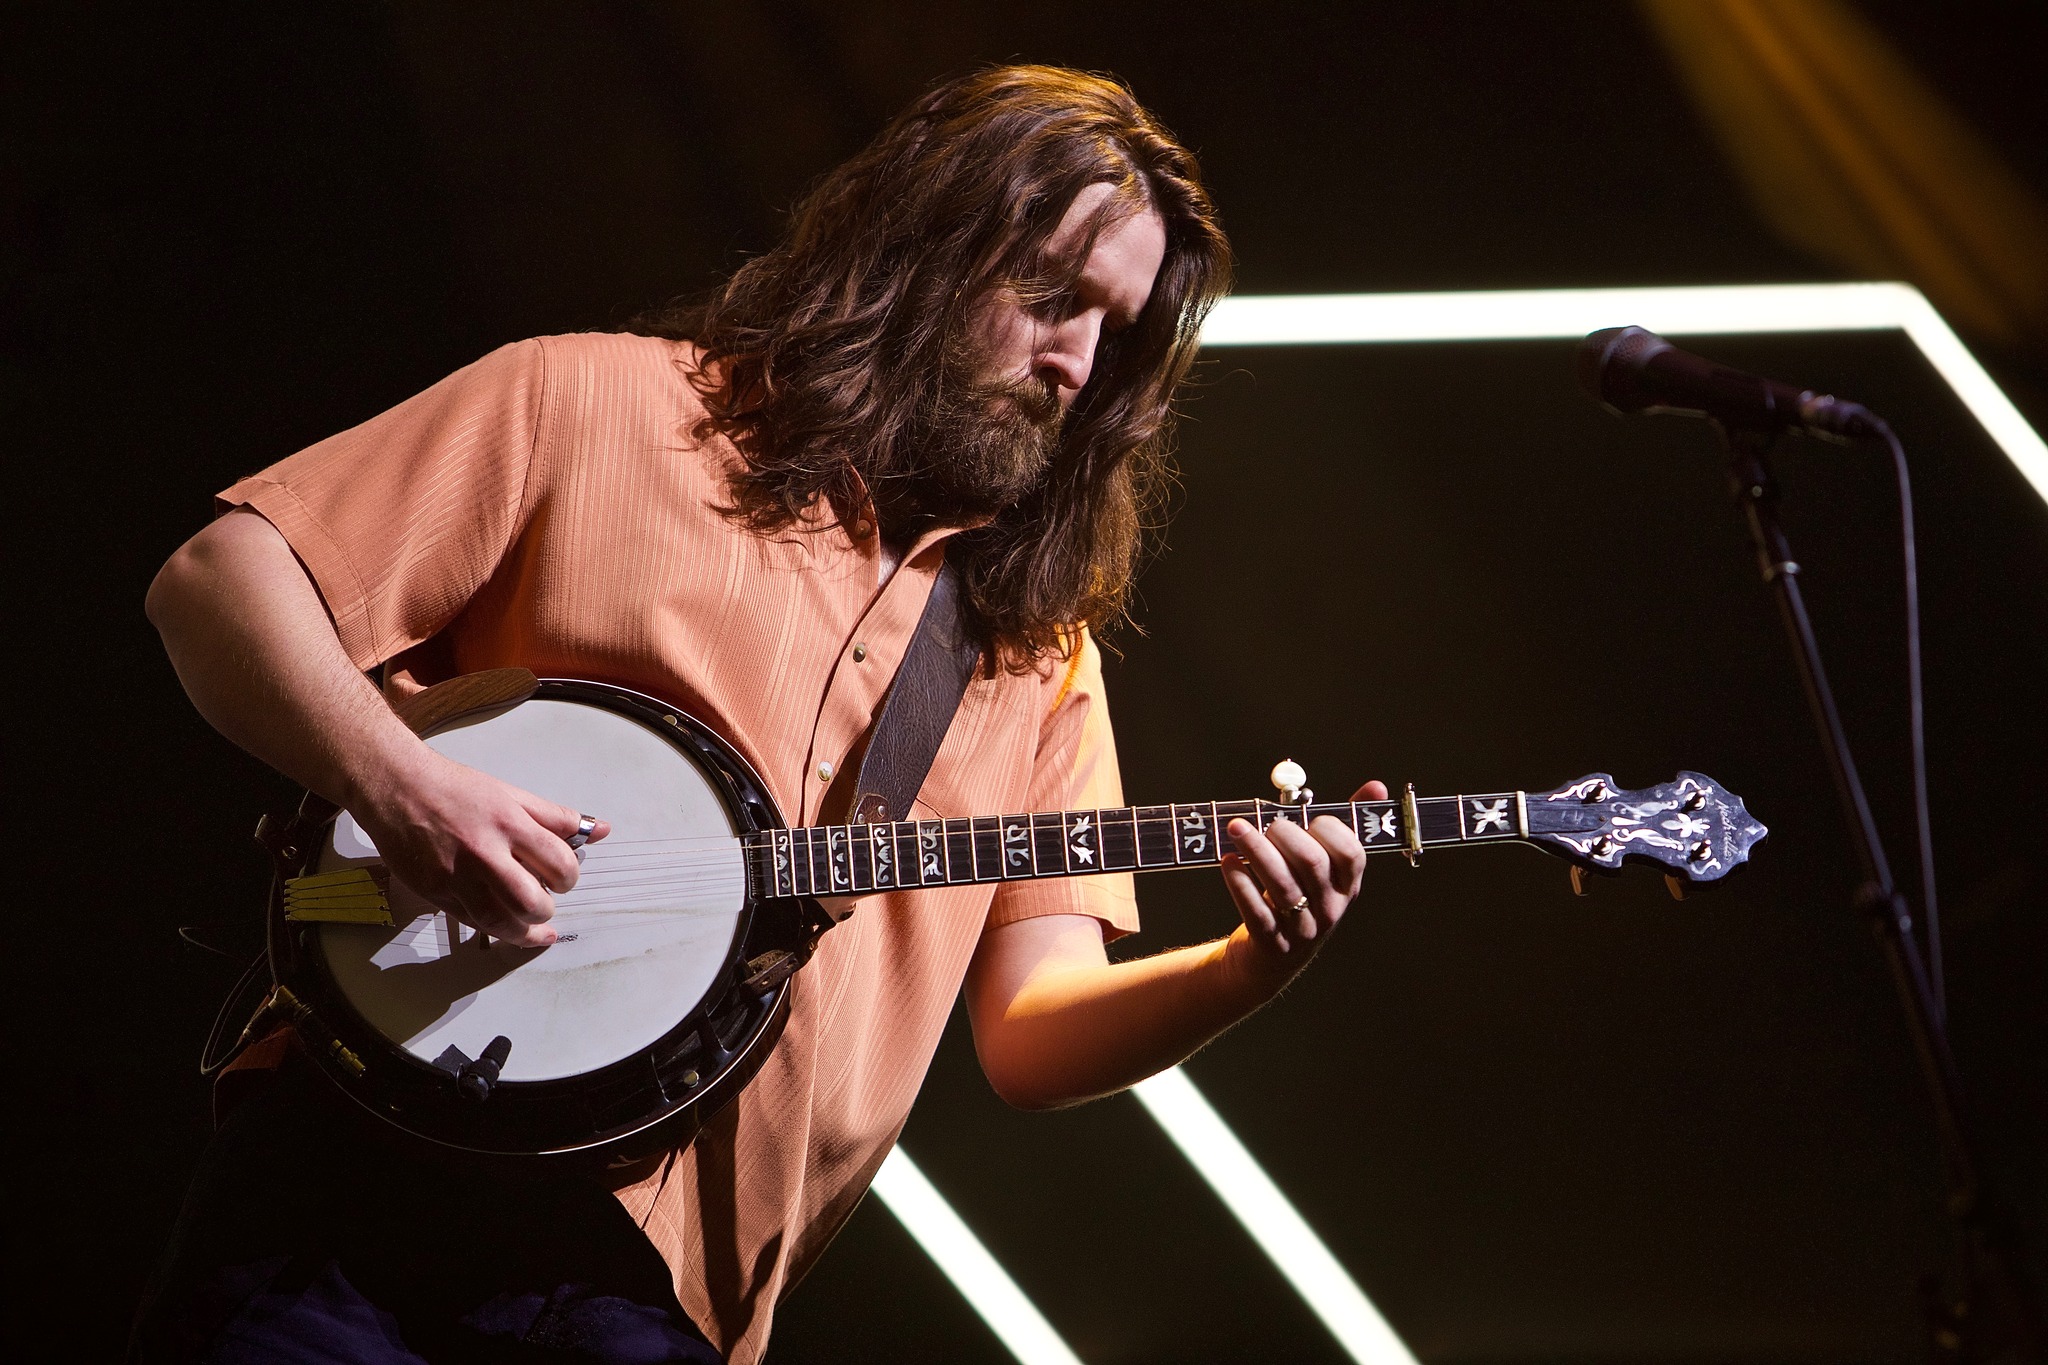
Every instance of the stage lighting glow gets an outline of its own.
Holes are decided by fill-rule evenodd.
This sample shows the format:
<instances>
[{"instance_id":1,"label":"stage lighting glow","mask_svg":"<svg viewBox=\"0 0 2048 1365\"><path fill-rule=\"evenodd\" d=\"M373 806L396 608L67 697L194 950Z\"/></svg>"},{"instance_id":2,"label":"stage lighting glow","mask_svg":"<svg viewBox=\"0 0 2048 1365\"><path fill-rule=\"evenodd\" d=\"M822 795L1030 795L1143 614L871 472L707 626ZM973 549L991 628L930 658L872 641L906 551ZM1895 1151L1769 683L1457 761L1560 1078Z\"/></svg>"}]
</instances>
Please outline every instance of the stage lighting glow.
<instances>
[{"instance_id":1,"label":"stage lighting glow","mask_svg":"<svg viewBox=\"0 0 2048 1365\"><path fill-rule=\"evenodd\" d=\"M1022 1365L1081 1365L1077 1357L900 1146L888 1155L870 1187Z\"/></svg>"},{"instance_id":2,"label":"stage lighting glow","mask_svg":"<svg viewBox=\"0 0 2048 1365\"><path fill-rule=\"evenodd\" d=\"M1365 1365L1417 1365L1413 1356L1333 1255L1180 1068L1174 1067L1134 1087L1138 1099L1355 1361Z\"/></svg>"},{"instance_id":3,"label":"stage lighting glow","mask_svg":"<svg viewBox=\"0 0 2048 1365\"><path fill-rule=\"evenodd\" d=\"M1846 283L1232 297L1219 304L1203 330L1204 346L1337 344L1577 338L1600 328L1629 324L1672 335L1747 334L1902 329L2044 500L2048 500L2048 447L1918 289L1899 283ZM1852 395L1880 409L1872 395Z\"/></svg>"}]
</instances>

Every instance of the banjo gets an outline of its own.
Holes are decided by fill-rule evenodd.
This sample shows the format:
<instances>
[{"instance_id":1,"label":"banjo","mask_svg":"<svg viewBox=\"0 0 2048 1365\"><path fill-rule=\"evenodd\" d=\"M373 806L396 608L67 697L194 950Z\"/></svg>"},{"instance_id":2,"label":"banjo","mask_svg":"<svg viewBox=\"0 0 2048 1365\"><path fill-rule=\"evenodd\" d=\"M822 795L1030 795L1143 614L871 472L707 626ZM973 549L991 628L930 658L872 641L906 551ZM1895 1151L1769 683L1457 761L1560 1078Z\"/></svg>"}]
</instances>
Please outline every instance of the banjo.
<instances>
[{"instance_id":1,"label":"banjo","mask_svg":"<svg viewBox=\"0 0 2048 1365\"><path fill-rule=\"evenodd\" d=\"M1416 862L1427 849L1524 842L1571 861L1574 879L1637 859L1664 868L1674 894L1728 875L1767 832L1737 797L1699 773L1633 792L1598 773L1546 792L1515 791L1338 803L1315 803L1292 762L1274 770L1283 798L789 827L746 759L708 727L679 709L619 687L506 670L455 679L409 699L400 713L441 754L576 809L603 813L612 834L579 850L580 882L555 898L555 944L532 950L489 939L422 899L384 870L374 845L352 816L309 794L294 817L266 819L257 832L277 862L266 930L274 987L243 1037L279 1019L293 1025L319 1069L370 1112L413 1135L468 1152L525 1155L580 1153L616 1164L684 1143L759 1070L787 1016L791 978L832 921L817 898L1040 878L1217 865L1226 851L1226 824L1333 816L1349 825L1369 852L1395 851Z\"/></svg>"}]
</instances>

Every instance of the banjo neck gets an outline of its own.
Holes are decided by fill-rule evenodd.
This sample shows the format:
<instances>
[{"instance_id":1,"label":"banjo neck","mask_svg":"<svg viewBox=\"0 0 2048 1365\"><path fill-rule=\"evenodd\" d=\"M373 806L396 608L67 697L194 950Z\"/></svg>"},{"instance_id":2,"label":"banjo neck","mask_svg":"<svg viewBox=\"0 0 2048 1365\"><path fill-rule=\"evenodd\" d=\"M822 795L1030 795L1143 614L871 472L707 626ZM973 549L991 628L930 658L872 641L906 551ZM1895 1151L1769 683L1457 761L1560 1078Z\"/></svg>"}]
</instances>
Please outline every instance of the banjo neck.
<instances>
[{"instance_id":1,"label":"banjo neck","mask_svg":"<svg viewBox=\"0 0 2048 1365\"><path fill-rule=\"evenodd\" d=\"M749 878L758 893L775 897L856 895L881 891L1217 865L1231 849L1225 830L1240 818L1263 829L1282 817L1302 824L1327 815L1346 823L1369 851L1396 851L1415 861L1426 848L1532 839L1528 795L1523 791L1417 798L1411 790L1390 800L1299 805L1262 800L1128 806L1106 809L765 829L743 836Z\"/></svg>"},{"instance_id":2,"label":"banjo neck","mask_svg":"<svg viewBox=\"0 0 2048 1365\"><path fill-rule=\"evenodd\" d=\"M741 836L746 875L755 894L767 897L855 895L881 891L1217 865L1229 850L1225 830L1237 818L1263 829L1282 817L1304 823L1327 815L1347 824L1368 852L1399 852L1415 863L1427 848L1524 842L1585 869L1612 874L1627 858L1661 865L1674 881L1715 882L1748 860L1751 848L1768 833L1735 795L1701 773L1684 772L1672 781L1642 790L1620 790L1611 776L1599 772L1550 790L1417 797L1412 787L1390 800L1300 804L1262 800L1130 806L1109 809L763 829Z\"/></svg>"}]
</instances>

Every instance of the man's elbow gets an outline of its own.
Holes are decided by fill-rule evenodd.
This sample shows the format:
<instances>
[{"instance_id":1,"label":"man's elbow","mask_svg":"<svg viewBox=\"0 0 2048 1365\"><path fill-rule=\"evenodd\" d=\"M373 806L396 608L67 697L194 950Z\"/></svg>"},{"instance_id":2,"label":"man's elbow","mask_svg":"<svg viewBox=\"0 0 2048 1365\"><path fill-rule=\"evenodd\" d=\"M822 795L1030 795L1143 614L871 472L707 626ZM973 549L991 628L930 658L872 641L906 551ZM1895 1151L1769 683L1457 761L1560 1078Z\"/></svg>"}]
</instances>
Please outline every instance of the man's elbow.
<instances>
[{"instance_id":1,"label":"man's elbow","mask_svg":"<svg viewBox=\"0 0 2048 1365\"><path fill-rule=\"evenodd\" d=\"M161 634L169 635L216 597L245 593L298 567L289 548L272 525L258 514L238 510L216 520L191 537L169 557L153 579L144 599L144 613Z\"/></svg>"},{"instance_id":2,"label":"man's elbow","mask_svg":"<svg viewBox=\"0 0 2048 1365\"><path fill-rule=\"evenodd\" d=\"M1071 1107L1097 1097L1094 1093L1077 1093L1070 1078L1060 1073L1060 1068L1045 1066L1045 1059L994 1055L981 1050L980 1059L985 1076L998 1097L1011 1107L1025 1112L1041 1112Z\"/></svg>"},{"instance_id":3,"label":"man's elbow","mask_svg":"<svg viewBox=\"0 0 2048 1365\"><path fill-rule=\"evenodd\" d=\"M1030 1085L998 1081L991 1076L991 1083L999 1098L1014 1109L1026 1112L1044 1112L1067 1107L1080 1101L1056 1093L1048 1089Z\"/></svg>"},{"instance_id":4,"label":"man's elbow","mask_svg":"<svg viewBox=\"0 0 2048 1365\"><path fill-rule=\"evenodd\" d=\"M143 606L146 617L161 634L173 629L194 597L199 594L208 575L204 552L199 548L196 537L184 544L168 558L153 579L146 593Z\"/></svg>"}]
</instances>

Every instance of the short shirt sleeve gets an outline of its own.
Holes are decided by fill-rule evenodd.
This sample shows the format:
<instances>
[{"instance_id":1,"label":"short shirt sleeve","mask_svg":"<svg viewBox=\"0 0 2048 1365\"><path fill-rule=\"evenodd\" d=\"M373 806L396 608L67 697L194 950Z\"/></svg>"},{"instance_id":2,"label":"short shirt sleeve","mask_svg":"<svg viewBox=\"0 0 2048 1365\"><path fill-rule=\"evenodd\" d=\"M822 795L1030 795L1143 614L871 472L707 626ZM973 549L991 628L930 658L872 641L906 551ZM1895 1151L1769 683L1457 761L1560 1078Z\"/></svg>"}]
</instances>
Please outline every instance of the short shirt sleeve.
<instances>
[{"instance_id":1,"label":"short shirt sleeve","mask_svg":"<svg viewBox=\"0 0 2048 1365\"><path fill-rule=\"evenodd\" d=\"M357 667L368 670L441 631L488 580L525 524L534 491L529 487L545 387L545 349L537 340L503 347L385 413L299 452L219 493L222 508L248 507L270 520L304 563L323 598L344 648Z\"/></svg>"},{"instance_id":2,"label":"short shirt sleeve","mask_svg":"<svg viewBox=\"0 0 2048 1365\"><path fill-rule=\"evenodd\" d=\"M1101 671L1100 649L1084 630L1073 656L1056 664L1044 690L1047 707L1029 791L1029 810L1036 812L1115 808L1125 803ZM997 889L985 924L990 927L1045 915L1081 913L1101 920L1108 940L1139 930L1133 877L1129 872L1007 883Z\"/></svg>"}]
</instances>

